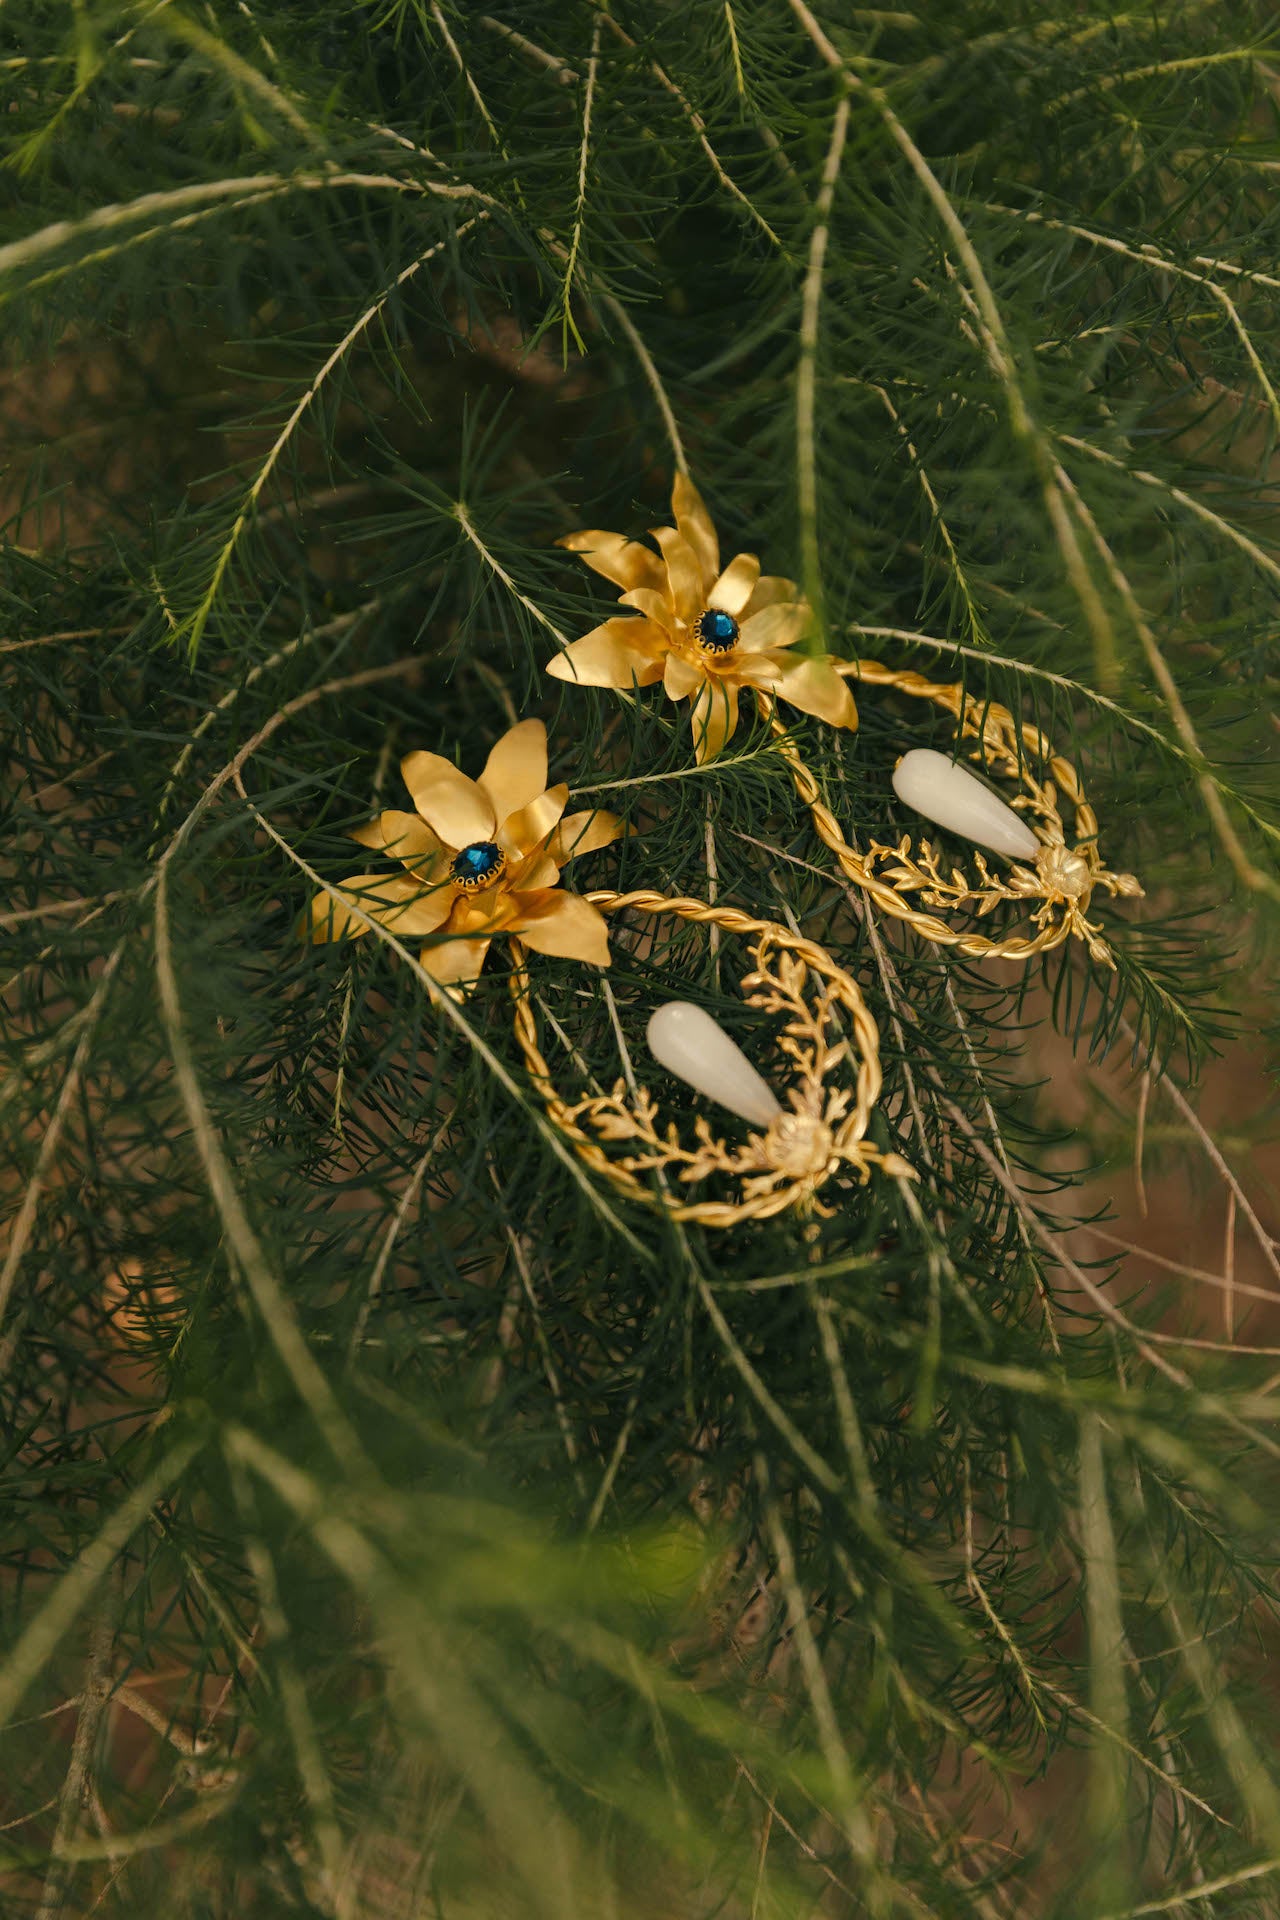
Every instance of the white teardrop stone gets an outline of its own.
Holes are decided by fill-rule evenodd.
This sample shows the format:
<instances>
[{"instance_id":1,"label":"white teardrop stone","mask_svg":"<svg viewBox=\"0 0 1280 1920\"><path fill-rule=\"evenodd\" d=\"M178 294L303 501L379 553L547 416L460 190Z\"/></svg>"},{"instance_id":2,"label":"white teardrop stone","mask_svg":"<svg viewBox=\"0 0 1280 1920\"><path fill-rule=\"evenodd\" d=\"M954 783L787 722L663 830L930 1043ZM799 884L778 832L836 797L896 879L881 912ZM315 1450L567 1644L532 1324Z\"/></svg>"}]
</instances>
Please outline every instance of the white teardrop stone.
<instances>
[{"instance_id":1,"label":"white teardrop stone","mask_svg":"<svg viewBox=\"0 0 1280 1920\"><path fill-rule=\"evenodd\" d=\"M704 1009L690 1002L670 1002L658 1007L650 1017L647 1030L648 1047L660 1065L741 1118L765 1127L783 1111L769 1086L730 1037Z\"/></svg>"},{"instance_id":2,"label":"white teardrop stone","mask_svg":"<svg viewBox=\"0 0 1280 1920\"><path fill-rule=\"evenodd\" d=\"M932 749L913 749L900 758L892 777L894 790L903 802L928 818L982 846L1014 859L1032 861L1041 844L1025 821L963 765Z\"/></svg>"}]
</instances>

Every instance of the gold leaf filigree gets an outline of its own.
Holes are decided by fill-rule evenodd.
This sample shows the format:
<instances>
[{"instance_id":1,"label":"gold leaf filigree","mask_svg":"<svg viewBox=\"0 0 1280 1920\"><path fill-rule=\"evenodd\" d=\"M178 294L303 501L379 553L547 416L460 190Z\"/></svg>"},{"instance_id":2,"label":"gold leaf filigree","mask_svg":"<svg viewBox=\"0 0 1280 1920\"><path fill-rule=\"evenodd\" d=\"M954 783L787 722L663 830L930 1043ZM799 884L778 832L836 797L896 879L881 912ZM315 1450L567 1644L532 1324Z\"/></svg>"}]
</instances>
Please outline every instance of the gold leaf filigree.
<instances>
[{"instance_id":1,"label":"gold leaf filigree","mask_svg":"<svg viewBox=\"0 0 1280 1920\"><path fill-rule=\"evenodd\" d=\"M868 1123L881 1086L877 1029L855 982L820 946L780 926L732 909L646 891L623 894L597 892L586 897L605 914L627 907L653 915L668 913L748 936L754 965L741 981L745 1004L782 1022L776 1044L792 1070L782 1111L767 1128L750 1131L742 1144L729 1145L704 1114L695 1119L691 1144L681 1138L675 1122L662 1123L656 1099L648 1089L618 1080L610 1090L567 1103L555 1087L541 1049L524 966L512 978L517 1039L548 1113L585 1161L633 1197L667 1206L676 1216L716 1227L770 1217L792 1207L828 1216L833 1209L818 1195L842 1171L865 1183L877 1167L897 1178L915 1177L906 1160L881 1150L867 1138ZM666 1177L687 1189L713 1177L737 1185L737 1198L682 1200L662 1189Z\"/></svg>"},{"instance_id":2,"label":"gold leaf filigree","mask_svg":"<svg viewBox=\"0 0 1280 1920\"><path fill-rule=\"evenodd\" d=\"M975 879L957 865L944 872L940 855L927 838L915 845L907 834L893 847L876 842L865 854L849 845L839 821L824 801L818 781L774 715L773 724L799 796L810 809L818 834L835 855L843 871L893 917L906 921L926 938L976 957L1026 959L1078 936L1096 961L1115 966L1103 929L1087 915L1095 893L1134 898L1144 891L1134 875L1109 871L1098 850L1098 822L1075 769L1032 722L1022 721L999 703L973 698L960 683L936 683L911 670L895 670L871 659L843 663L840 672L857 683L889 688L929 702L952 714L969 759L982 771L1013 783L1021 789L1011 802L1041 842L1033 866L1019 863L996 872L980 852L973 855ZM1031 934L997 938L937 916L960 912L973 919L987 919L1003 905L1035 902ZM1073 838L1069 845L1061 809L1064 802L1073 814Z\"/></svg>"}]
</instances>

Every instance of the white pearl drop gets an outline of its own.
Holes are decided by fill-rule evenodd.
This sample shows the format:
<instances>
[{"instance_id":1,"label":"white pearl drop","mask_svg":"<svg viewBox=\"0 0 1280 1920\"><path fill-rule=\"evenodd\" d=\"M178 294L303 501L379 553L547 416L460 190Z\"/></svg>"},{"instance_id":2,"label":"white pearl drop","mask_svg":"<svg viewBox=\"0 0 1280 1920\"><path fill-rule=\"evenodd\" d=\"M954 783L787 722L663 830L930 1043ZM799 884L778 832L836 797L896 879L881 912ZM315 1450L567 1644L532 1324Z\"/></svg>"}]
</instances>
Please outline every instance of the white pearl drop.
<instances>
[{"instance_id":1,"label":"white pearl drop","mask_svg":"<svg viewBox=\"0 0 1280 1920\"><path fill-rule=\"evenodd\" d=\"M965 766L932 749L913 749L900 758L892 777L894 789L900 799L924 816L980 845L1014 859L1033 861L1041 844L1025 822Z\"/></svg>"},{"instance_id":2,"label":"white pearl drop","mask_svg":"<svg viewBox=\"0 0 1280 1920\"><path fill-rule=\"evenodd\" d=\"M770 1088L732 1039L705 1010L690 1002L670 1002L658 1007L650 1017L647 1030L648 1047L660 1065L730 1111L755 1125L766 1126L783 1111Z\"/></svg>"}]
</instances>

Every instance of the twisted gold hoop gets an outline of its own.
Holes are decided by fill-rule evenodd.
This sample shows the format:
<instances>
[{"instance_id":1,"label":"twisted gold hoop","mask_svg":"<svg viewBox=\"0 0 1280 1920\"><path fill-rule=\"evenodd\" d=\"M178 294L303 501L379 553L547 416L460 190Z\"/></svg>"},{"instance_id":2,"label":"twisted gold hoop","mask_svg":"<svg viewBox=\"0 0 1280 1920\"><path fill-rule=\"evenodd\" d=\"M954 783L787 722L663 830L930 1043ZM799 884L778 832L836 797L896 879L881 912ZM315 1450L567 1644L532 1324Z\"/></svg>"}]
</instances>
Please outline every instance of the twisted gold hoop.
<instances>
[{"instance_id":1,"label":"twisted gold hoop","mask_svg":"<svg viewBox=\"0 0 1280 1920\"><path fill-rule=\"evenodd\" d=\"M991 871L981 855L975 856L980 879L975 886L959 868L945 873L928 841L917 854L908 835L892 848L875 842L864 855L849 845L839 822L822 797L820 785L770 706L771 725L801 801L809 808L818 835L837 859L843 871L888 914L907 923L925 938L979 958L1026 960L1055 948L1073 935L1084 940L1092 957L1114 968L1114 958L1100 928L1086 916L1094 890L1132 897L1143 891L1135 877L1106 869L1097 848L1098 820L1085 798L1078 772L1034 723L1020 719L999 703L975 699L960 683L938 683L910 669L894 669L870 658L839 663L841 676L927 700L953 714L960 738L978 743L970 757L1020 783L1028 799L1024 814L1041 844L1034 868L1014 865L1006 876ZM966 907L982 914L1015 899L1040 902L1032 916L1037 933L994 939L967 928L958 928L925 909ZM1058 802L1061 793L1073 809L1074 844L1069 847ZM1036 778L1030 762L1046 767L1048 777Z\"/></svg>"},{"instance_id":2,"label":"twisted gold hoop","mask_svg":"<svg viewBox=\"0 0 1280 1920\"><path fill-rule=\"evenodd\" d=\"M753 938L751 949L757 965L741 980L748 1004L791 1015L782 1042L796 1069L791 1107L762 1134L750 1134L746 1147L729 1148L700 1117L693 1149L679 1142L674 1122L661 1132L654 1100L643 1088L619 1080L612 1092L568 1102L555 1085L540 1042L525 949L515 937L510 944L515 964L510 979L516 1038L532 1081L550 1119L586 1164L630 1198L668 1210L675 1218L721 1228L775 1216L792 1207L827 1214L818 1191L844 1166L865 1183L874 1165L897 1177L912 1177L912 1169L897 1154L883 1153L865 1137L882 1086L878 1029L854 979L817 942L737 909L644 889L623 893L603 889L583 896L605 914L628 909L658 917L666 914ZM741 1199L679 1202L652 1179L667 1173L688 1184L717 1173L740 1181ZM832 1078L851 1057L858 1061L852 1087ZM851 1030L829 1045L826 1032L842 1014ZM619 1157L605 1142L633 1147ZM803 996L808 985L816 1012Z\"/></svg>"}]
</instances>

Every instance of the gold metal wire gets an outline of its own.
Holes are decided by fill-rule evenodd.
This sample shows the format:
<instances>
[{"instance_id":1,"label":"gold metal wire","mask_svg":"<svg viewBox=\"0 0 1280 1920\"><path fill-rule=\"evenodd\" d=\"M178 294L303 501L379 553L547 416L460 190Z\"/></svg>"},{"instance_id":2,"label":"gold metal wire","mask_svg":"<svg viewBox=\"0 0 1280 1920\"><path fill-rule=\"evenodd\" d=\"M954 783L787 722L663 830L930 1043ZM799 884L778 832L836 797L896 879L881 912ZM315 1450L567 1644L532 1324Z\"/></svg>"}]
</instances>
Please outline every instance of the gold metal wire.
<instances>
[{"instance_id":1,"label":"gold metal wire","mask_svg":"<svg viewBox=\"0 0 1280 1920\"><path fill-rule=\"evenodd\" d=\"M882 1088L878 1029L855 981L820 945L786 928L732 907L712 905L701 900L643 889L629 892L593 891L583 897L605 914L628 910L657 917L670 914L692 923L713 926L733 935L758 936L752 949L762 967L772 949L798 960L825 984L848 1020L857 1067L851 1107L833 1131L830 1163L820 1174L785 1179L767 1191L748 1192L739 1200L680 1201L617 1163L578 1117L582 1107L592 1102L568 1102L557 1088L541 1046L524 946L514 937L509 944L514 964L510 980L516 1038L528 1072L551 1120L586 1164L630 1198L667 1210L676 1218L719 1229L774 1216L791 1207L816 1205L815 1192L843 1162L865 1182L874 1164L891 1174L910 1177L912 1169L898 1155L883 1153L866 1139L870 1116ZM721 1150L714 1170L731 1171L732 1154L705 1132L703 1138ZM846 1055L844 1047L834 1047L832 1065Z\"/></svg>"},{"instance_id":2,"label":"gold metal wire","mask_svg":"<svg viewBox=\"0 0 1280 1920\"><path fill-rule=\"evenodd\" d=\"M820 784L767 699L762 702L799 796L810 811L816 831L846 874L884 910L933 942L953 946L968 956L1024 961L1057 947L1073 934L1085 939L1094 958L1115 965L1106 942L1085 915L1094 888L1131 896L1142 891L1135 878L1106 870L1097 848L1098 820L1085 798L1077 770L1032 722L1021 720L999 703L975 698L960 683L938 683L910 669L894 669L869 658L840 663L840 674L861 684L883 687L929 701L954 715L960 737L980 743L983 761L994 762L1026 790L1042 851L1034 883L1009 887L983 872L988 885L957 891L957 905L967 896L994 906L1001 898L1038 901L1036 933L995 938L950 923L915 903L917 897L938 897L940 876L935 869L920 866L905 839L896 850L877 846L862 855L849 844L838 819L823 799ZM1063 795L1074 811L1074 845L1068 849L1057 796ZM875 871L876 859L897 860L892 878ZM1031 763L1045 767L1048 778L1036 778Z\"/></svg>"}]
</instances>

